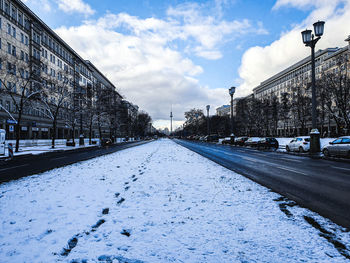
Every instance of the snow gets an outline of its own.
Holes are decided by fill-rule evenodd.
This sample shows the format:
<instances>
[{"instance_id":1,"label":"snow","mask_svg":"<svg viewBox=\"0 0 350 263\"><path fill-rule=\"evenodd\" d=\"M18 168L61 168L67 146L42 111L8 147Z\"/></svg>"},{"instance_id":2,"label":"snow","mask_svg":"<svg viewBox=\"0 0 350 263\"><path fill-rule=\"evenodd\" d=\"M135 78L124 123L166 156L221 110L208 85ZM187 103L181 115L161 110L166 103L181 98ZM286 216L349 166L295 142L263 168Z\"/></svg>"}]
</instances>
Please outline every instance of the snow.
<instances>
[{"instance_id":1,"label":"snow","mask_svg":"<svg viewBox=\"0 0 350 263\"><path fill-rule=\"evenodd\" d=\"M348 262L350 237L349 231L277 194L169 140L159 140L132 148L0 185L0 262L220 262ZM326 240L324 232L329 232L329 239L345 244L346 250L337 250L331 242ZM318 223L323 229L323 233L305 220L305 217Z\"/></svg>"},{"instance_id":2,"label":"snow","mask_svg":"<svg viewBox=\"0 0 350 263\"><path fill-rule=\"evenodd\" d=\"M15 152L15 147L16 143L15 140L10 140L6 141L5 154L0 153L0 159L5 159L9 157L8 150L8 143L12 143L14 156L25 155L30 154L35 155L42 154L48 152L59 151L63 151L76 149L88 147L93 147L99 144L99 138L95 138L91 140L98 142L94 144L89 145L89 139L84 139L84 146L79 146L79 139L75 139L75 146L66 146L66 139L59 139L55 140L55 148L51 148L51 140L21 140L20 143L19 152ZM120 143L125 142L125 138L116 138L116 143ZM129 141L135 141L134 138L130 138Z\"/></svg>"}]
</instances>

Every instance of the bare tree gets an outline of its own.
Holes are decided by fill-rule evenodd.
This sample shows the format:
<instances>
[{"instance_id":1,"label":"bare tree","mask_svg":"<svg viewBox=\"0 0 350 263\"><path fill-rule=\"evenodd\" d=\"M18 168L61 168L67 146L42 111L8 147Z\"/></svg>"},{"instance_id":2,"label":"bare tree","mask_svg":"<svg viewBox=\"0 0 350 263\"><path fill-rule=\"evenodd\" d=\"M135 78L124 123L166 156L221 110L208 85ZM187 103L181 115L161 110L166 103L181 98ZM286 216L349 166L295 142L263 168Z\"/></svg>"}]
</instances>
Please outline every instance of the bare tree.
<instances>
[{"instance_id":1,"label":"bare tree","mask_svg":"<svg viewBox=\"0 0 350 263\"><path fill-rule=\"evenodd\" d=\"M336 60L336 65L333 70L322 75L319 85L321 91L319 93L319 99L322 99L329 114L335 121L339 131L345 131L345 133L350 133L350 82L348 70L348 60L345 56L341 56Z\"/></svg>"},{"instance_id":2,"label":"bare tree","mask_svg":"<svg viewBox=\"0 0 350 263\"><path fill-rule=\"evenodd\" d=\"M52 140L51 147L54 148L55 147L56 131L58 118L65 112L62 108L66 108L73 103L72 98L72 90L71 86L72 80L72 76L68 74L68 72L62 70L62 71L57 72L57 76L54 72L49 75L42 76L43 82L39 100L46 110L42 113L52 120L52 135L51 133Z\"/></svg>"},{"instance_id":3,"label":"bare tree","mask_svg":"<svg viewBox=\"0 0 350 263\"><path fill-rule=\"evenodd\" d=\"M311 99L309 95L307 94L305 86L303 83L295 84L292 88L292 104L291 111L293 115L294 123L294 128L298 130L299 126L300 128L300 135L302 135L306 134L306 125L309 120L310 122L311 116Z\"/></svg>"},{"instance_id":4,"label":"bare tree","mask_svg":"<svg viewBox=\"0 0 350 263\"><path fill-rule=\"evenodd\" d=\"M284 136L287 136L288 125L290 117L290 110L291 106L289 97L290 95L286 92L285 92L281 94L281 103L279 109L279 117L283 123Z\"/></svg>"},{"instance_id":5,"label":"bare tree","mask_svg":"<svg viewBox=\"0 0 350 263\"><path fill-rule=\"evenodd\" d=\"M20 128L24 110L31 105L33 100L40 92L40 85L36 80L40 73L41 72L30 70L29 65L24 61L20 60L15 57L5 54L7 55L2 55L1 60L7 62L6 68L4 67L1 71L1 77L0 79L2 88L0 91L8 97L10 98L14 107L15 114L11 115L7 109L6 111L10 117L16 121L16 141L15 152L18 152L19 148L20 134ZM4 108L1 104L1 108L5 109Z\"/></svg>"},{"instance_id":6,"label":"bare tree","mask_svg":"<svg viewBox=\"0 0 350 263\"><path fill-rule=\"evenodd\" d=\"M206 130L201 129L200 126L201 123L205 123L204 119L205 120L203 112L201 109L196 109L194 108L184 113L186 121L185 120L185 124L186 130L192 134L198 134L203 132L204 135L205 131Z\"/></svg>"}]
</instances>

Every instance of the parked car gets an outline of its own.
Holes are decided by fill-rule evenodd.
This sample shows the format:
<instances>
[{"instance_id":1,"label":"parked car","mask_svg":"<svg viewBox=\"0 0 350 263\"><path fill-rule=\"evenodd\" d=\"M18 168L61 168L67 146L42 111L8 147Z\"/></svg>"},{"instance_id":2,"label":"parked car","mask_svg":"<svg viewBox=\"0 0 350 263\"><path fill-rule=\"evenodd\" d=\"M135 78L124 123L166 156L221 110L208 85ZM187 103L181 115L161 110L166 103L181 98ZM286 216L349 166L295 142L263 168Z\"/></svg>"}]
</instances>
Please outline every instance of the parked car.
<instances>
[{"instance_id":1,"label":"parked car","mask_svg":"<svg viewBox=\"0 0 350 263\"><path fill-rule=\"evenodd\" d=\"M245 141L248 140L248 137L237 137L236 139L235 137L234 145L243 146L245 145Z\"/></svg>"},{"instance_id":2,"label":"parked car","mask_svg":"<svg viewBox=\"0 0 350 263\"><path fill-rule=\"evenodd\" d=\"M286 145L286 148L287 152L292 151L297 151L301 153L309 151L310 147L310 137L306 136L302 136L294 138Z\"/></svg>"},{"instance_id":3,"label":"parked car","mask_svg":"<svg viewBox=\"0 0 350 263\"><path fill-rule=\"evenodd\" d=\"M204 141L209 142L218 142L219 138L218 135L207 135L204 140Z\"/></svg>"},{"instance_id":4,"label":"parked car","mask_svg":"<svg viewBox=\"0 0 350 263\"><path fill-rule=\"evenodd\" d=\"M326 145L323 149L322 151L325 156L337 156L346 157L350 158L350 136L345 136L338 138L330 143L329 141L329 145Z\"/></svg>"},{"instance_id":5,"label":"parked car","mask_svg":"<svg viewBox=\"0 0 350 263\"><path fill-rule=\"evenodd\" d=\"M71 139L67 139L66 144L66 146L71 146L75 147L75 142Z\"/></svg>"},{"instance_id":6,"label":"parked car","mask_svg":"<svg viewBox=\"0 0 350 263\"><path fill-rule=\"evenodd\" d=\"M266 137L264 138L260 138L262 139L258 141L257 146L259 150L261 148L266 149L272 149L270 148L278 149L279 145L278 141L274 138L270 137Z\"/></svg>"},{"instance_id":7,"label":"parked car","mask_svg":"<svg viewBox=\"0 0 350 263\"><path fill-rule=\"evenodd\" d=\"M108 138L102 138L101 141L101 146L108 146L112 145L112 140Z\"/></svg>"},{"instance_id":8,"label":"parked car","mask_svg":"<svg viewBox=\"0 0 350 263\"><path fill-rule=\"evenodd\" d=\"M235 142L235 137L233 136L229 136L231 137L227 137L222 140L222 144L234 144Z\"/></svg>"},{"instance_id":9,"label":"parked car","mask_svg":"<svg viewBox=\"0 0 350 263\"><path fill-rule=\"evenodd\" d=\"M256 147L257 147L258 141L262 138L258 137L251 137L247 139L244 143L245 146Z\"/></svg>"}]
</instances>

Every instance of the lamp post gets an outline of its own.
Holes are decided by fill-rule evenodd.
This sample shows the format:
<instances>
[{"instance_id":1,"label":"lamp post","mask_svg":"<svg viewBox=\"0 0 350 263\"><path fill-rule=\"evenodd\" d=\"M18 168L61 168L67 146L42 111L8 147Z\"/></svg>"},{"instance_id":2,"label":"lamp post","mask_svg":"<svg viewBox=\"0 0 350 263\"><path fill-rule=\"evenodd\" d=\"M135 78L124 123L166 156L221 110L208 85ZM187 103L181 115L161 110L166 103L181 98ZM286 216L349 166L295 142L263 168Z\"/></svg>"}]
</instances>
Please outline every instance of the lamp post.
<instances>
[{"instance_id":1,"label":"lamp post","mask_svg":"<svg viewBox=\"0 0 350 263\"><path fill-rule=\"evenodd\" d=\"M236 89L233 85L233 87L229 88L229 92L231 99L230 105L231 104L230 110L231 126L231 133L230 138L231 136L231 141L234 142L234 132L233 134L234 129L233 112L233 96L235 92L235 88Z\"/></svg>"},{"instance_id":2,"label":"lamp post","mask_svg":"<svg viewBox=\"0 0 350 263\"><path fill-rule=\"evenodd\" d=\"M173 117L172 108L170 114L171 123L169 124L171 124L170 131L170 137L172 134L172 121Z\"/></svg>"},{"instance_id":3,"label":"lamp post","mask_svg":"<svg viewBox=\"0 0 350 263\"><path fill-rule=\"evenodd\" d=\"M311 67L312 83L312 129L310 133L310 154L315 154L320 152L320 134L317 128L317 111L316 113L317 105L316 97L315 76L315 46L316 44L323 34L324 30L324 26L325 22L323 21L319 21L313 24L314 28L314 34L312 34L312 30L305 30L301 32L302 36L303 43L311 48L311 61L312 69ZM316 38L313 37L315 33Z\"/></svg>"},{"instance_id":4,"label":"lamp post","mask_svg":"<svg viewBox=\"0 0 350 263\"><path fill-rule=\"evenodd\" d=\"M207 135L210 135L210 130L209 115L210 105L208 105L206 106L207 112Z\"/></svg>"}]
</instances>

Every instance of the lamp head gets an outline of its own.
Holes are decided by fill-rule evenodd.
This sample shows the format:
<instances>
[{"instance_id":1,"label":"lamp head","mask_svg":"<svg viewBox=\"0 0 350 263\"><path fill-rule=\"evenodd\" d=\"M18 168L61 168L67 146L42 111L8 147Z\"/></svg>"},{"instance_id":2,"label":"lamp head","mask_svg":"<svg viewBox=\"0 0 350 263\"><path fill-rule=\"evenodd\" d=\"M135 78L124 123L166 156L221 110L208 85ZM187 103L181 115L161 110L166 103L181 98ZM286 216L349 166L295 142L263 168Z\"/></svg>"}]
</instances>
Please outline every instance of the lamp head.
<instances>
[{"instance_id":1,"label":"lamp head","mask_svg":"<svg viewBox=\"0 0 350 263\"><path fill-rule=\"evenodd\" d=\"M315 36L319 37L323 35L324 30L324 26L325 22L323 21L319 21L313 24L314 27L314 30Z\"/></svg>"},{"instance_id":2,"label":"lamp head","mask_svg":"<svg viewBox=\"0 0 350 263\"><path fill-rule=\"evenodd\" d=\"M235 93L236 86L235 88L234 86L229 89L229 94L232 95Z\"/></svg>"},{"instance_id":3,"label":"lamp head","mask_svg":"<svg viewBox=\"0 0 350 263\"><path fill-rule=\"evenodd\" d=\"M312 37L312 31L310 30L305 30L301 32L302 36L303 43L306 44L310 42Z\"/></svg>"}]
</instances>

